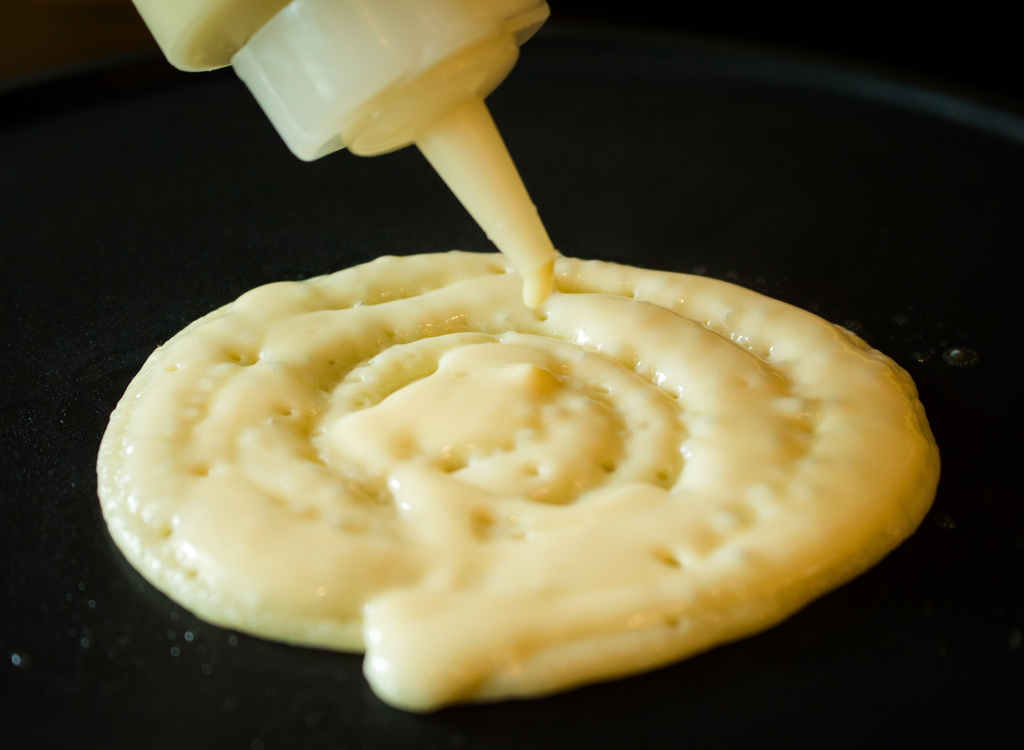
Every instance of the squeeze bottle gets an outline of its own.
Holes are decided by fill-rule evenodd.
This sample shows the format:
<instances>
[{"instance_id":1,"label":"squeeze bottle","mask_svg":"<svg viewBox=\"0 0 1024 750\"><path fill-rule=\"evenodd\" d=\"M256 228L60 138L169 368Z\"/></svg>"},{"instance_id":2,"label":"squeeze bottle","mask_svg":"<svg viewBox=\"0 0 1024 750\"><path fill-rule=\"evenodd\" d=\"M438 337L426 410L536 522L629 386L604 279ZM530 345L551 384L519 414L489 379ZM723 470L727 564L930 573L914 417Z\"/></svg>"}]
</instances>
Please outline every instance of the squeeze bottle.
<instances>
[{"instance_id":1,"label":"squeeze bottle","mask_svg":"<svg viewBox=\"0 0 1024 750\"><path fill-rule=\"evenodd\" d=\"M489 237L523 277L523 300L532 308L542 303L552 289L555 250L483 100L508 75L518 58L519 46L533 35L550 14L546 0L220 0L132 0L169 61L181 70L198 71L233 65L295 156L308 162L344 147L359 155L377 155L415 143Z\"/></svg>"}]
</instances>

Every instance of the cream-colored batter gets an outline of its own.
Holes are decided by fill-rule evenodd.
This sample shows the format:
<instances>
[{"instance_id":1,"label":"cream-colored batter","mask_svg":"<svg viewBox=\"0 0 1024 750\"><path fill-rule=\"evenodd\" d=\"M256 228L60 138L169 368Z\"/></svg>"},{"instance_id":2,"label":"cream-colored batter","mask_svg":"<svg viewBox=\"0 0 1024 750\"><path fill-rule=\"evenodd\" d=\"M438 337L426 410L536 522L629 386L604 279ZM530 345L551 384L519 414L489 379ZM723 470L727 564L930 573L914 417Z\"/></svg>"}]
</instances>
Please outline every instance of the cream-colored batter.
<instances>
[{"instance_id":1,"label":"cream-colored batter","mask_svg":"<svg viewBox=\"0 0 1024 750\"><path fill-rule=\"evenodd\" d=\"M555 267L557 292L535 310L523 305L520 279L501 256L452 253L380 260L315 280L262 286L188 327L151 356L114 412L99 453L99 492L111 534L126 556L154 585L208 621L270 638L343 650L366 650L365 672L376 693L392 705L423 712L454 702L537 695L655 667L768 627L873 564L913 531L933 500L939 457L912 381L902 369L851 334L811 314L732 285L703 278L560 258Z\"/></svg>"}]
</instances>

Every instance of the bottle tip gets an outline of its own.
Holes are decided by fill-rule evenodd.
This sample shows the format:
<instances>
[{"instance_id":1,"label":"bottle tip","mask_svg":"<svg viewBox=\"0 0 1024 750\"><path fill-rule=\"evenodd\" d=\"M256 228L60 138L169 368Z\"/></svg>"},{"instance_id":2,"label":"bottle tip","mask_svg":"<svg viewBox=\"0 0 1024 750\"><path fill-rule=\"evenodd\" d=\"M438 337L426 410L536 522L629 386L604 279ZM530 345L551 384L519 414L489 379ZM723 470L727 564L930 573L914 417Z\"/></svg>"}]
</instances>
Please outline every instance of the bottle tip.
<instances>
[{"instance_id":1,"label":"bottle tip","mask_svg":"<svg viewBox=\"0 0 1024 750\"><path fill-rule=\"evenodd\" d=\"M536 308L546 300L552 291L554 278L554 258L531 270L523 276L523 301L529 308Z\"/></svg>"}]
</instances>

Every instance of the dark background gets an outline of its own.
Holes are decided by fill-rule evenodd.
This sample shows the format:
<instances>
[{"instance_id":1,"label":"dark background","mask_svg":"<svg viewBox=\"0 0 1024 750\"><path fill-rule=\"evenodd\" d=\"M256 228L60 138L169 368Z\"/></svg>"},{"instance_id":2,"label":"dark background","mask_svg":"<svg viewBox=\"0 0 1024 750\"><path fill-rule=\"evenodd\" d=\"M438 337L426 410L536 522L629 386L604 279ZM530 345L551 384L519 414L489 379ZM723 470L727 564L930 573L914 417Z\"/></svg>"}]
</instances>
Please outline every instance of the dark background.
<instances>
[{"instance_id":1,"label":"dark background","mask_svg":"<svg viewBox=\"0 0 1024 750\"><path fill-rule=\"evenodd\" d=\"M868 64L902 69L906 72L937 79L1001 97L1024 101L1024 43L1019 22L1011 19L1014 3L994 1L935 3L837 1L817 3L757 3L722 0L715 2L665 2L661 0L633 0L625 3L612 0L550 0L553 21L582 22L661 29L733 39L843 57Z\"/></svg>"}]
</instances>

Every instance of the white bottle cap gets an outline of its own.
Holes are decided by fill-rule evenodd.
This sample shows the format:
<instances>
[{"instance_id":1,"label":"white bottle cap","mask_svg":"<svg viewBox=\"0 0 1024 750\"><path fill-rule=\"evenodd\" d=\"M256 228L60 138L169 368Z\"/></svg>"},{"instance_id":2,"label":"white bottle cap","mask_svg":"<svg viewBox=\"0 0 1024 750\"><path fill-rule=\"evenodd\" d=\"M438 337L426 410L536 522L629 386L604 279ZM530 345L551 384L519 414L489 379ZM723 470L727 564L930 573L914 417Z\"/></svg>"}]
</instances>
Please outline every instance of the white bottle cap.
<instances>
[{"instance_id":1,"label":"white bottle cap","mask_svg":"<svg viewBox=\"0 0 1024 750\"><path fill-rule=\"evenodd\" d=\"M484 98L505 78L517 59L519 45L531 36L549 16L545 0L294 0L254 34L232 59L232 63L294 155L308 162L346 146L364 156L393 150L412 143L423 127L472 96Z\"/></svg>"}]
</instances>

